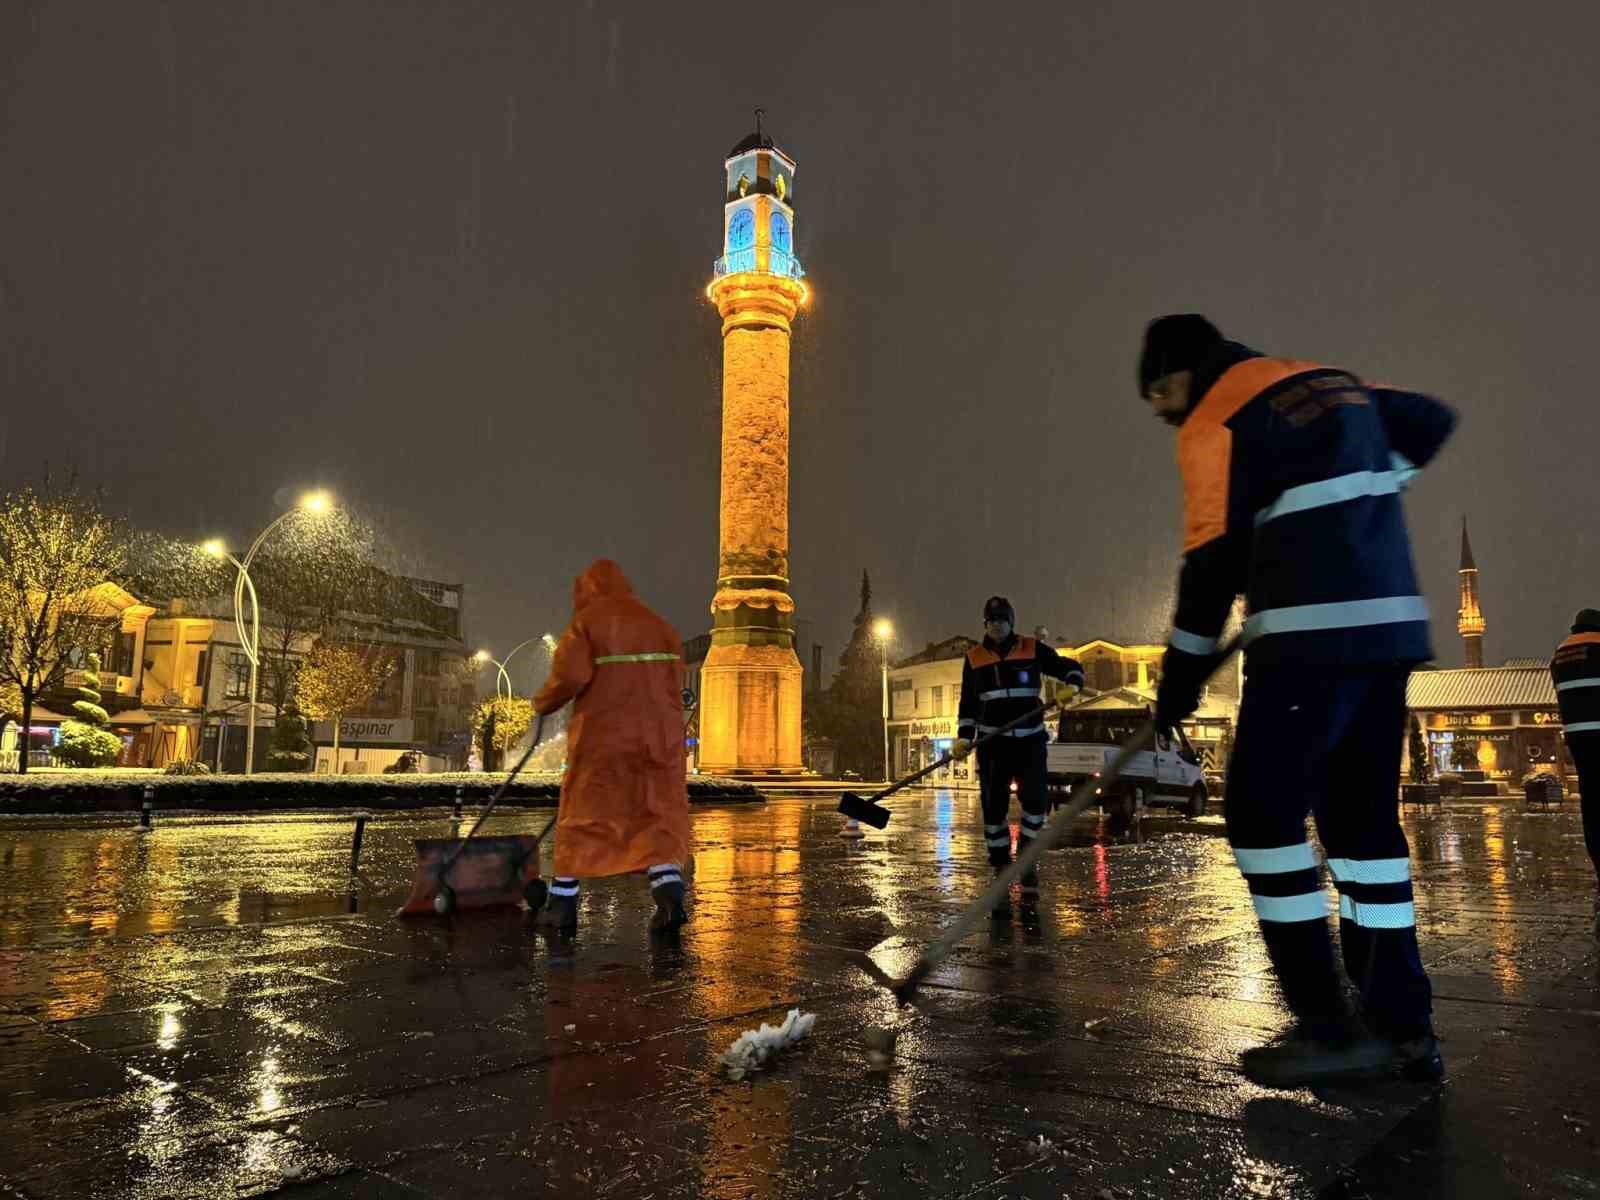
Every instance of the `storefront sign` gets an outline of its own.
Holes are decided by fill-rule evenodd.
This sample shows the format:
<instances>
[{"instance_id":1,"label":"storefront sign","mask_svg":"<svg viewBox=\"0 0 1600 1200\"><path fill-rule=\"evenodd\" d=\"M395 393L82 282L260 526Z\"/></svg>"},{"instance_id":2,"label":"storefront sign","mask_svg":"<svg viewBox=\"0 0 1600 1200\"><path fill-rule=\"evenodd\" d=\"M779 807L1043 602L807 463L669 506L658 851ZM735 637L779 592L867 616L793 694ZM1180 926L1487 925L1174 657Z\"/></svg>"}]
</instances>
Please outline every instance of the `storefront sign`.
<instances>
[{"instance_id":1,"label":"storefront sign","mask_svg":"<svg viewBox=\"0 0 1600 1200\"><path fill-rule=\"evenodd\" d=\"M414 739L414 721L409 718L347 718L340 723L339 738L341 745L361 744L410 744ZM333 740L332 722L323 721L315 723L315 740L320 744L331 745Z\"/></svg>"},{"instance_id":2,"label":"storefront sign","mask_svg":"<svg viewBox=\"0 0 1600 1200\"><path fill-rule=\"evenodd\" d=\"M1561 721L1559 711L1537 710L1532 713L1532 722L1537 725L1559 725Z\"/></svg>"},{"instance_id":3,"label":"storefront sign","mask_svg":"<svg viewBox=\"0 0 1600 1200\"><path fill-rule=\"evenodd\" d=\"M1508 712L1503 721L1497 722L1495 713L1452 713L1444 715L1444 722L1447 727L1489 727L1498 724L1510 724L1511 718Z\"/></svg>"},{"instance_id":4,"label":"storefront sign","mask_svg":"<svg viewBox=\"0 0 1600 1200\"><path fill-rule=\"evenodd\" d=\"M900 732L905 736L912 738L952 738L956 736L956 716L942 718L920 719L907 722L900 727Z\"/></svg>"}]
</instances>

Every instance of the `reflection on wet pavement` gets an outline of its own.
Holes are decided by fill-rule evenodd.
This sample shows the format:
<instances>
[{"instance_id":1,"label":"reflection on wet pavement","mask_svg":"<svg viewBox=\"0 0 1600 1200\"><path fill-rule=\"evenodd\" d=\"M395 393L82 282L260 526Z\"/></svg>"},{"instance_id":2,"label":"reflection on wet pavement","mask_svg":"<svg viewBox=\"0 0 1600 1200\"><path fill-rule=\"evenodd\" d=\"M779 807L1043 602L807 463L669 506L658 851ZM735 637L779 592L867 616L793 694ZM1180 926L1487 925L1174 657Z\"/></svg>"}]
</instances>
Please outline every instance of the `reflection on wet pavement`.
<instances>
[{"instance_id":1,"label":"reflection on wet pavement","mask_svg":"<svg viewBox=\"0 0 1600 1200\"><path fill-rule=\"evenodd\" d=\"M1215 821L1152 820L1121 836L1088 823L1047 860L1042 899L970 938L903 1010L848 956L860 949L893 974L987 882L973 797L932 791L905 797L889 829L856 844L839 838L831 802L786 797L764 806L696 810L692 925L677 940L648 937L646 889L632 878L588 885L575 942L534 931L522 913L497 912L402 924L391 913L410 887L414 840L464 829L445 813L385 817L368 824L358 878L348 874L352 821L328 814L166 819L145 836L123 821L6 820L0 837L0 1182L25 1196L500 1196L532 1189L582 1196L1164 1196L1595 1195L1600 992L1586 919L1593 887L1574 811L1528 814L1511 804L1409 814L1421 928L1453 1080L1444 1093L1397 1084L1328 1094L1260 1092L1235 1073L1238 1053L1284 1028L1251 907ZM798 1006L819 1015L814 1037L770 1069L736 1084L717 1074L716 1056L742 1032ZM868 1024L899 1029L895 1057L873 1059L861 1037ZM491 821L490 832L532 832L543 814L517 811Z\"/></svg>"}]
</instances>

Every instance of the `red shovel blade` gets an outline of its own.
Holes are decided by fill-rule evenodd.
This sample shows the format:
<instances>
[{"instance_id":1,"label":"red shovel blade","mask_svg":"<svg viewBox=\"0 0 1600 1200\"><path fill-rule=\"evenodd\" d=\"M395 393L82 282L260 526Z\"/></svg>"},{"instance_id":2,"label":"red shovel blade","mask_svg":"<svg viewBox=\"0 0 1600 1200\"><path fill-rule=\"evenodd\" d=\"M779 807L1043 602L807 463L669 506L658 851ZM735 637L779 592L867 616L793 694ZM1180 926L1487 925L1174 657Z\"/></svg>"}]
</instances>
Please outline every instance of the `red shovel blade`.
<instances>
[{"instance_id":1,"label":"red shovel blade","mask_svg":"<svg viewBox=\"0 0 1600 1200\"><path fill-rule=\"evenodd\" d=\"M520 905L527 885L539 877L538 838L532 835L462 838L419 839L415 842L418 858L412 893L398 914L402 916L435 915L441 912L434 902L448 887L448 901L442 911ZM439 878L445 863L460 848L444 879Z\"/></svg>"}]
</instances>

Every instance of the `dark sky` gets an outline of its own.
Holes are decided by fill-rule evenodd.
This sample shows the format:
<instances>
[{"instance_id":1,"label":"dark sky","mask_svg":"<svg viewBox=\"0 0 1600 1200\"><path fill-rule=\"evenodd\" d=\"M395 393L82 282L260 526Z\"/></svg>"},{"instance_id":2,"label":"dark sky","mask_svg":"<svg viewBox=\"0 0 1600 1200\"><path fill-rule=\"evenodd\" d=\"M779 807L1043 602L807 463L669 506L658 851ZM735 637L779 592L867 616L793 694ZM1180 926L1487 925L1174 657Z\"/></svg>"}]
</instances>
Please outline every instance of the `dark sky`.
<instances>
[{"instance_id":1,"label":"dark sky","mask_svg":"<svg viewBox=\"0 0 1600 1200\"><path fill-rule=\"evenodd\" d=\"M1178 552L1179 495L1171 436L1136 400L1132 365L1144 321L1163 310L1201 309L1238 340L1443 396L1464 412L1461 433L1407 501L1442 662L1461 661L1453 626L1459 516L1470 514L1493 659L1547 653L1577 606L1600 604L1596 533L1596 221L1600 8L1568 2L1457 6L1304 3L724 4L541 0L12 1L0 9L0 386L0 477L15 483L51 461L104 485L134 519L181 535L250 537L302 483L324 483L380 524L417 570L466 582L473 638L500 649L567 619L571 577L597 554L613 555L685 634L705 628L715 572L720 345L703 288L719 250L722 158L764 104L770 130L798 161L797 247L816 292L793 343L793 591L833 659L846 632L863 566L907 647L975 628L987 593L1009 593L1022 622L1076 637L1161 635Z\"/></svg>"}]
</instances>

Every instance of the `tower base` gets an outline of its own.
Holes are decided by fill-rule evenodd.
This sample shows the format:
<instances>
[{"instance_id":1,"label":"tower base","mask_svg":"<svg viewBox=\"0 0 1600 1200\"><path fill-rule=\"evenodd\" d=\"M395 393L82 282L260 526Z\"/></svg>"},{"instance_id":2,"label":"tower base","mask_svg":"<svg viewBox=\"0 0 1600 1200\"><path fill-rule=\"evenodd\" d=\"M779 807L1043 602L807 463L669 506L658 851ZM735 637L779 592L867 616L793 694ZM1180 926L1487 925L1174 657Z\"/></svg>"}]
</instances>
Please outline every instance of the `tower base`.
<instances>
[{"instance_id":1,"label":"tower base","mask_svg":"<svg viewBox=\"0 0 1600 1200\"><path fill-rule=\"evenodd\" d=\"M802 773L801 736L802 668L792 648L787 646L713 643L701 668L700 771L713 775Z\"/></svg>"}]
</instances>

